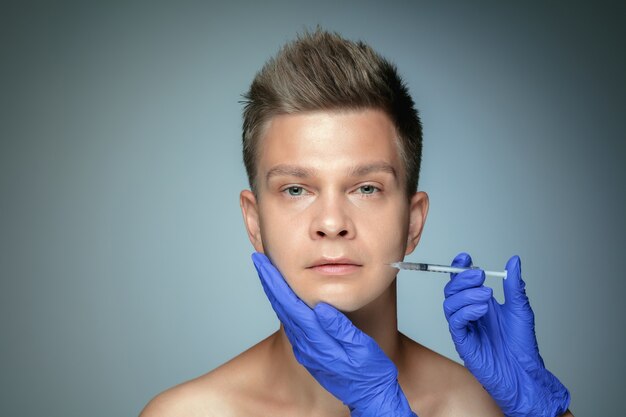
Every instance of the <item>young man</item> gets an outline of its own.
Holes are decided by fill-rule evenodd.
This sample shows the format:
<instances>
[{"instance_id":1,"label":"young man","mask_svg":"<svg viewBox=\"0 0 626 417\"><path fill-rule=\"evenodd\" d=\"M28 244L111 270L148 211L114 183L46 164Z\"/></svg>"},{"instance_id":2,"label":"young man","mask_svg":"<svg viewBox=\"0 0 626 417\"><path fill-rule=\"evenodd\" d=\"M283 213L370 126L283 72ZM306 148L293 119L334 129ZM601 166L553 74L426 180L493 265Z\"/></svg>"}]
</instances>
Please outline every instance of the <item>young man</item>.
<instances>
[{"instance_id":1,"label":"young man","mask_svg":"<svg viewBox=\"0 0 626 417\"><path fill-rule=\"evenodd\" d=\"M368 47L319 30L287 45L259 71L248 93L244 117L244 160L252 189L241 192L241 206L249 238L257 253L252 256L264 289L281 323L280 330L214 371L162 393L149 403L141 416L454 416L561 415L566 412L569 398L566 389L544 368L536 347L530 311L520 275L519 259L513 256L507 265L508 277L505 284L506 306L495 303L481 271L467 271L455 276L446 287L444 308L457 349L466 363L466 368L420 345L397 331L395 269L387 265L412 252L418 244L428 209L428 196L416 190L421 158L421 125L412 100L394 67ZM471 264L469 256L461 253L453 264L464 266Z\"/></svg>"}]
</instances>

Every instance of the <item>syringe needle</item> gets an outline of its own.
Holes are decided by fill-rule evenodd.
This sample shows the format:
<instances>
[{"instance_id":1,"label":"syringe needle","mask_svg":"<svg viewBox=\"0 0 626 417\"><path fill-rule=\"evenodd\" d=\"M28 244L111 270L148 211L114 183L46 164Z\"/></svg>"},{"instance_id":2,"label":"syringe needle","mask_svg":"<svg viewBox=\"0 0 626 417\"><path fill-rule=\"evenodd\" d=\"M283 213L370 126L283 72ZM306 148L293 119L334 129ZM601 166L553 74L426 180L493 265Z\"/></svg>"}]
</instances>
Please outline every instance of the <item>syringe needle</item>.
<instances>
[{"instance_id":1,"label":"syringe needle","mask_svg":"<svg viewBox=\"0 0 626 417\"><path fill-rule=\"evenodd\" d=\"M458 273L472 269L482 269L481 267L475 266L464 268L454 267L443 265L422 263L404 262L394 262L389 264L389 265L398 269L420 271L448 273ZM505 271L493 271L485 270L484 272L486 276L491 276L495 277L506 278L507 272Z\"/></svg>"}]
</instances>

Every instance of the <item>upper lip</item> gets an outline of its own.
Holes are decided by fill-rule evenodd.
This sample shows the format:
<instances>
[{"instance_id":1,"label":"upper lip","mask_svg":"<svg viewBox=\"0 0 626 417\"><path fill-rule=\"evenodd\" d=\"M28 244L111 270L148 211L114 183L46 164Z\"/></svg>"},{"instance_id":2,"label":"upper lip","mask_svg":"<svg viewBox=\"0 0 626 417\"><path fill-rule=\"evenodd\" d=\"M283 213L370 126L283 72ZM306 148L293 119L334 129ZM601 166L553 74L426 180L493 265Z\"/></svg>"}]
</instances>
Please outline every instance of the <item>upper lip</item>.
<instances>
[{"instance_id":1,"label":"upper lip","mask_svg":"<svg viewBox=\"0 0 626 417\"><path fill-rule=\"evenodd\" d=\"M323 265L333 265L337 264L346 265L352 265L361 266L362 264L351 259L346 257L323 257L316 260L307 267L311 268Z\"/></svg>"}]
</instances>

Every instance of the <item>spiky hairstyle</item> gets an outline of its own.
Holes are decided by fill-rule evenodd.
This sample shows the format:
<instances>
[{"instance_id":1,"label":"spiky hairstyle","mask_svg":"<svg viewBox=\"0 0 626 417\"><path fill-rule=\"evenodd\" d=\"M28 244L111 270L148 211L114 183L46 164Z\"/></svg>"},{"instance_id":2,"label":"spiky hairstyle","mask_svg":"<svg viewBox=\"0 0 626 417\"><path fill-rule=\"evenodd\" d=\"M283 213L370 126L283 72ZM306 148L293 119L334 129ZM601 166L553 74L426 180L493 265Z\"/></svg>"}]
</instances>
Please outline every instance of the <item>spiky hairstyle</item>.
<instances>
[{"instance_id":1,"label":"spiky hairstyle","mask_svg":"<svg viewBox=\"0 0 626 417\"><path fill-rule=\"evenodd\" d=\"M243 157L251 189L256 193L257 149L268 121L275 115L321 110L347 110L378 109L384 111L395 125L400 155L404 161L406 176L406 190L409 197L417 190L422 152L422 128L417 110L405 84L399 75L395 66L363 42L346 40L336 33L330 33L319 28L313 32L305 32L284 46L275 57L271 58L256 75L248 92L244 94L243 129Z\"/></svg>"}]
</instances>

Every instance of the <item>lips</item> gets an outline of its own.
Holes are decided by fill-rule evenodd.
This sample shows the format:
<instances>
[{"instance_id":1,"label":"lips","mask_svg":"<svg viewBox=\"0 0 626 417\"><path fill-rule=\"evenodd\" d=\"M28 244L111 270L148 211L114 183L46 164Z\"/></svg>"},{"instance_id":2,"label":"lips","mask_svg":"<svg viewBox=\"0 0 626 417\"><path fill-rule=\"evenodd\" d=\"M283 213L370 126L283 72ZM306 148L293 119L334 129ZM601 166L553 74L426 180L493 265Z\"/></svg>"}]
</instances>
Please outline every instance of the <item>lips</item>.
<instances>
[{"instance_id":1,"label":"lips","mask_svg":"<svg viewBox=\"0 0 626 417\"><path fill-rule=\"evenodd\" d=\"M315 272L325 275L345 275L353 273L359 270L363 265L349 258L343 257L339 258L321 258L315 261L307 268Z\"/></svg>"}]
</instances>

